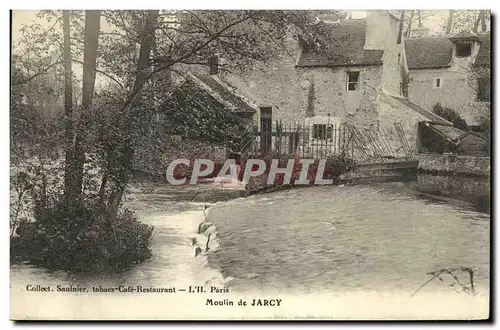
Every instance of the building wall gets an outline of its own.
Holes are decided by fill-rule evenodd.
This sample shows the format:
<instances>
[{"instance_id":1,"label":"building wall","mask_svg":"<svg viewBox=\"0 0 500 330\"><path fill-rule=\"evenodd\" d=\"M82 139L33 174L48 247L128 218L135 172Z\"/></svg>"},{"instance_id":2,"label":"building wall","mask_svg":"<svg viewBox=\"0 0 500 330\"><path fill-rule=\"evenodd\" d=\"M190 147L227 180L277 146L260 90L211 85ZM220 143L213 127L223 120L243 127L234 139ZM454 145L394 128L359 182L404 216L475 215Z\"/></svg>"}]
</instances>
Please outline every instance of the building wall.
<instances>
[{"instance_id":1,"label":"building wall","mask_svg":"<svg viewBox=\"0 0 500 330\"><path fill-rule=\"evenodd\" d=\"M466 121L470 125L478 125L479 116L485 113L489 106L488 102L478 102L476 94L476 80L471 78L471 73L467 70L461 70L455 67L450 68L434 69L410 69L409 99L430 111L435 104L439 102L444 107L449 107L457 111ZM441 88L435 88L434 82L436 78L441 78Z\"/></svg>"},{"instance_id":2,"label":"building wall","mask_svg":"<svg viewBox=\"0 0 500 330\"><path fill-rule=\"evenodd\" d=\"M260 107L272 106L273 120L296 121L301 121L305 119L310 95L310 89L314 88L313 102L314 115L345 118L350 114L351 116L363 109L369 109L376 96L376 89L380 84L381 66L346 67L328 68L295 68L295 60L283 54L283 56L267 65L261 65L242 77L232 76L225 76L226 81L237 88L239 92L251 99ZM360 71L359 86L358 91L347 91L347 71ZM258 115L255 120L259 121Z\"/></svg>"},{"instance_id":3,"label":"building wall","mask_svg":"<svg viewBox=\"0 0 500 330\"><path fill-rule=\"evenodd\" d=\"M410 147L413 152L417 152L418 138L418 123L422 121L428 121L429 119L415 111L409 108L405 105L387 96L382 96L377 101L377 107L379 115L380 129L385 138L396 153L402 155L404 152L394 123L400 123L406 138Z\"/></svg>"},{"instance_id":4,"label":"building wall","mask_svg":"<svg viewBox=\"0 0 500 330\"><path fill-rule=\"evenodd\" d=\"M477 55L479 48L479 44L473 43L471 56L467 58L458 58L455 56L456 50L454 46L450 66L446 68L426 69L414 69L410 70L410 78L409 99L429 110L438 102L444 107L448 107L457 111L466 121L470 125L478 125L480 117L489 111L489 102L483 102L477 101L477 78L479 74L472 71L471 66ZM441 78L441 88L435 88L434 82L436 78Z\"/></svg>"},{"instance_id":5,"label":"building wall","mask_svg":"<svg viewBox=\"0 0 500 330\"><path fill-rule=\"evenodd\" d=\"M370 111L376 98L377 90L380 86L381 82L381 72L382 68L379 66L364 66L354 67L347 67L325 68L298 69L302 74L302 86L306 87L305 91L308 95L309 86L314 82L315 96L314 111L315 115L324 116L340 117L345 119L351 116L354 116L361 111ZM347 91L347 75L349 71L360 71L358 90L352 91Z\"/></svg>"},{"instance_id":6,"label":"building wall","mask_svg":"<svg viewBox=\"0 0 500 330\"><path fill-rule=\"evenodd\" d=\"M253 69L243 74L225 75L224 79L241 93L250 99L260 107L272 107L272 120L301 121L305 119L309 101L312 95L314 116L330 116L344 119L360 127L373 126L378 125L379 118L375 103L378 94L382 89L392 94L399 95L402 78L401 69L405 64L404 56L397 57L403 49L397 45L399 25L399 20L384 11L371 11L367 18L366 49L385 49L382 66L367 66L300 68L295 67L300 51L299 45L292 34L289 34L286 49L277 59L266 64L259 64ZM360 71L359 89L355 91L347 91L347 71ZM255 119L258 124L260 120L258 113ZM314 87L314 96L309 92Z\"/></svg>"},{"instance_id":7,"label":"building wall","mask_svg":"<svg viewBox=\"0 0 500 330\"><path fill-rule=\"evenodd\" d=\"M223 79L230 85L236 88L238 92L250 99L259 107L272 107L273 120L280 120L295 121L305 117L305 111L307 104L307 89L302 87L303 80L299 71L295 69L296 55L298 51L297 46L289 45L287 52L283 52L278 58L266 64L260 63L250 70L246 72L233 74L224 74ZM257 123L261 120L258 112L255 118Z\"/></svg>"},{"instance_id":8,"label":"building wall","mask_svg":"<svg viewBox=\"0 0 500 330\"><path fill-rule=\"evenodd\" d=\"M383 89L391 94L396 95L400 95L401 71L402 65L404 68L403 59L400 57L398 62L398 55L400 52L400 48L397 43L399 28L399 20L386 13L386 19L382 21L386 23L386 28L381 31L384 31L385 49L383 57L382 84Z\"/></svg>"}]
</instances>

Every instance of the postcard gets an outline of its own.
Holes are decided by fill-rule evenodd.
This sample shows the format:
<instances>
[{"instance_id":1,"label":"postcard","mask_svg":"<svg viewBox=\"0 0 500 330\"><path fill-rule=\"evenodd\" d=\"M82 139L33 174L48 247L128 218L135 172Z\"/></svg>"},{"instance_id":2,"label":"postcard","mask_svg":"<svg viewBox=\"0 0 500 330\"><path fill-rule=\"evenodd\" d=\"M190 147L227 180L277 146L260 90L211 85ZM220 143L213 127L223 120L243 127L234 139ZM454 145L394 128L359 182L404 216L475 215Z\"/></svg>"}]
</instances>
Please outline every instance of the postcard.
<instances>
[{"instance_id":1,"label":"postcard","mask_svg":"<svg viewBox=\"0 0 500 330\"><path fill-rule=\"evenodd\" d=\"M153 10L19 10L11 11L10 170L10 320L484 320L490 318L491 42L490 10Z\"/></svg>"}]
</instances>

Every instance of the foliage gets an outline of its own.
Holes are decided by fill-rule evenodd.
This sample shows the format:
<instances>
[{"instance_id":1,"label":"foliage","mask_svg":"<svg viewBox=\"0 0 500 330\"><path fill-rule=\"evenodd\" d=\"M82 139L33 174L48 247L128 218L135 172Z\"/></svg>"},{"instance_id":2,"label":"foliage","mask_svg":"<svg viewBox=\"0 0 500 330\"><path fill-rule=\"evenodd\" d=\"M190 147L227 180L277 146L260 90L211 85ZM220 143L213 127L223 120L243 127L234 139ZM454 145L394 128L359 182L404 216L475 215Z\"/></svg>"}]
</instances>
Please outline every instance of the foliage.
<instances>
[{"instance_id":1,"label":"foliage","mask_svg":"<svg viewBox=\"0 0 500 330\"><path fill-rule=\"evenodd\" d=\"M244 131L247 125L247 121L239 115L229 110L222 104L212 99L209 95L204 93L190 81L186 81L182 86L174 92L169 101L162 106L164 110L162 114L165 119L166 129L170 134L183 136L184 138L203 141L211 143L222 144L234 149L238 146L240 132Z\"/></svg>"},{"instance_id":2,"label":"foliage","mask_svg":"<svg viewBox=\"0 0 500 330\"><path fill-rule=\"evenodd\" d=\"M469 131L469 128L465 120L453 109L447 107L443 107L440 103L438 103L433 106L433 112L439 116L449 121L457 128L465 131Z\"/></svg>"},{"instance_id":3,"label":"foliage","mask_svg":"<svg viewBox=\"0 0 500 330\"><path fill-rule=\"evenodd\" d=\"M58 207L45 209L36 222L24 222L16 230L17 236L11 238L11 261L28 260L31 264L41 267L58 270L66 270L76 272L109 270L120 271L151 257L149 243L153 228L137 221L132 212L125 210L118 217L116 222L110 225L102 221L102 214L93 206L83 208L78 210L78 216L75 222L69 222L67 217L68 212L59 205Z\"/></svg>"},{"instance_id":4,"label":"foliage","mask_svg":"<svg viewBox=\"0 0 500 330\"><path fill-rule=\"evenodd\" d=\"M402 94L404 97L408 97L409 93L410 77L410 75L409 71L405 71L403 66L401 66L401 78L402 76L401 89Z\"/></svg>"},{"instance_id":5,"label":"foliage","mask_svg":"<svg viewBox=\"0 0 500 330\"><path fill-rule=\"evenodd\" d=\"M442 34L454 35L462 31L466 31L474 33L482 33L489 32L491 27L491 12L488 10L452 10L451 21L450 31L451 32L447 33L450 17L450 16L443 20L441 27Z\"/></svg>"},{"instance_id":6,"label":"foliage","mask_svg":"<svg viewBox=\"0 0 500 330\"><path fill-rule=\"evenodd\" d=\"M413 296L417 293L424 287L432 281L437 278L441 282L445 282L443 275L448 275L452 279L452 283L447 286L451 287L456 293L465 293L471 295L475 295L476 293L474 283L474 269L467 267L458 267L441 269L427 273L431 278L418 288L411 296ZM460 280L458 273L463 273L467 274L467 282Z\"/></svg>"},{"instance_id":7,"label":"foliage","mask_svg":"<svg viewBox=\"0 0 500 330\"><path fill-rule=\"evenodd\" d=\"M487 140L487 151L488 155L491 150L491 142L492 144L491 135L491 116L489 110L486 115L480 117L479 122L479 129L482 134L484 134Z\"/></svg>"},{"instance_id":8,"label":"foliage","mask_svg":"<svg viewBox=\"0 0 500 330\"><path fill-rule=\"evenodd\" d=\"M311 41L315 40L314 28L315 14L308 11L137 11L48 11L39 11L38 19L50 24L29 24L22 29L20 39L13 46L13 57L11 99L12 149L16 164L31 159L23 150L32 148L37 159L47 161L47 151L65 151L67 159L51 173L41 164L34 164L33 183L24 187L20 180L16 205L23 204L20 200L30 195L29 215L25 218L15 214L12 244L14 256L53 269L82 270L123 269L150 256L148 244L151 233L150 228L138 222L121 208L124 192L133 174L133 160L138 158L144 161L163 144L156 144L163 133L182 135L186 137L203 140L212 145L236 146L240 120L233 114L217 110L217 105L200 100L208 109L189 98L167 112L164 124L154 121L163 104L176 101L174 92L178 86L172 78L172 73L195 67L207 67L209 58L216 54L222 55L221 70L249 70L256 61L268 61L281 53L290 29ZM76 68L83 65L83 79L79 79ZM33 137L28 134L33 127L37 128ZM97 22L102 22L103 28L97 31ZM54 109L58 116L47 115ZM152 127L158 130L151 134Z\"/></svg>"},{"instance_id":9,"label":"foliage","mask_svg":"<svg viewBox=\"0 0 500 330\"><path fill-rule=\"evenodd\" d=\"M16 197L11 210L11 262L27 261L34 265L55 270L66 270L74 272L112 270L119 271L127 268L150 257L149 241L152 233L152 227L138 222L132 212L126 209L120 211L117 221L111 224L107 220L101 206L95 203L98 189L98 182L95 175L96 169L91 167L91 163L86 164L82 200L77 210L72 210L77 215L70 220L70 213L62 197L64 163L43 163L28 164L22 168L13 169L12 191Z\"/></svg>"}]
</instances>

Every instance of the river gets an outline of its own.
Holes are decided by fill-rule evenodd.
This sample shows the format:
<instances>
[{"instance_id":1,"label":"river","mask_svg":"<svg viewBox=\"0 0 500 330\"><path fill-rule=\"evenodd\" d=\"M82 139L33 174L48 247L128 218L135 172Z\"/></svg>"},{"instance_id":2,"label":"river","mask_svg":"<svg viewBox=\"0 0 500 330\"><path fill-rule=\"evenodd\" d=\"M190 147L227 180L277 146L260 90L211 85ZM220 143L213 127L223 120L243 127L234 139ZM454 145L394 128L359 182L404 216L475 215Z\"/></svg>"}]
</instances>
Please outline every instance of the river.
<instances>
[{"instance_id":1,"label":"river","mask_svg":"<svg viewBox=\"0 0 500 330\"><path fill-rule=\"evenodd\" d=\"M475 268L474 281L478 295L487 299L489 293L490 217L471 208L469 204L444 202L423 197L407 186L384 184L378 186L312 187L252 196L215 204L204 212L202 203L180 201L157 188L134 187L128 198L127 205L138 212L141 221L155 226L152 244L153 258L128 271L118 274L81 274L51 273L26 265L11 265L11 288L12 304L27 314L37 317L57 316L70 318L83 314L82 318L130 317L135 318L182 318L192 314L181 306L185 298L176 298L179 306L161 307L166 301L144 296L133 300L101 294L98 305L89 297L59 296L59 304L69 304L70 309L51 312L40 307L46 303L44 296L26 292L26 284L99 286L108 287L135 285L184 288L190 285L226 286L233 294L255 292L295 296L299 295L361 293L403 293L408 296L430 277L425 273L442 268L468 266ZM209 221L215 223L220 247L195 258L192 237L202 246L207 237L197 234L198 224L205 219L206 212ZM449 286L451 279L446 277L444 282L434 281L422 289L417 295L433 293L455 294ZM197 309L195 313L200 318L208 318L228 314ZM195 303L201 308L206 304L200 299ZM80 299L79 306L67 297Z\"/></svg>"},{"instance_id":2,"label":"river","mask_svg":"<svg viewBox=\"0 0 500 330\"><path fill-rule=\"evenodd\" d=\"M428 277L426 273L443 268L466 266L477 268L475 273L476 289L487 293L489 282L489 216L475 211L460 202L454 205L420 197L413 191L392 184L375 186L313 187L280 192L269 195L257 195L215 206L209 213L209 220L215 222L220 236L220 249L211 256L210 261L223 271L224 275L236 278L232 282L234 289L244 291L254 289L296 293L300 292L307 293L356 291L415 291ZM437 281L426 290L451 290Z\"/></svg>"}]
</instances>

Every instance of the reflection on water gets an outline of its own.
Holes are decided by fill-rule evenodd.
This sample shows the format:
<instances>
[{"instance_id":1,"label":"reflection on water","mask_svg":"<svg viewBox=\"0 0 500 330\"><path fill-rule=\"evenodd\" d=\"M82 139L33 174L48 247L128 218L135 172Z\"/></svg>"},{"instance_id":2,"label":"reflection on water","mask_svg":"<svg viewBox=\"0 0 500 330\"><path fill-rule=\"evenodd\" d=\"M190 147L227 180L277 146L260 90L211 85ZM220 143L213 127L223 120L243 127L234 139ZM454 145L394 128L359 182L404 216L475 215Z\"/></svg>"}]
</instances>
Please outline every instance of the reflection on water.
<instances>
[{"instance_id":1,"label":"reflection on water","mask_svg":"<svg viewBox=\"0 0 500 330\"><path fill-rule=\"evenodd\" d=\"M220 237L220 249L208 257L211 263L222 270L224 275L235 277L231 284L233 290L276 290L280 292L342 292L354 290L386 291L391 290L413 291L428 279L426 273L443 268L459 266L470 266L476 268L475 283L483 293L487 291L489 275L489 216L458 206L418 198L414 192L388 183L375 186L316 187L286 191L267 195L255 195L244 201L238 200L212 207L208 219L216 223ZM437 281L428 286L428 290L449 290Z\"/></svg>"}]
</instances>

